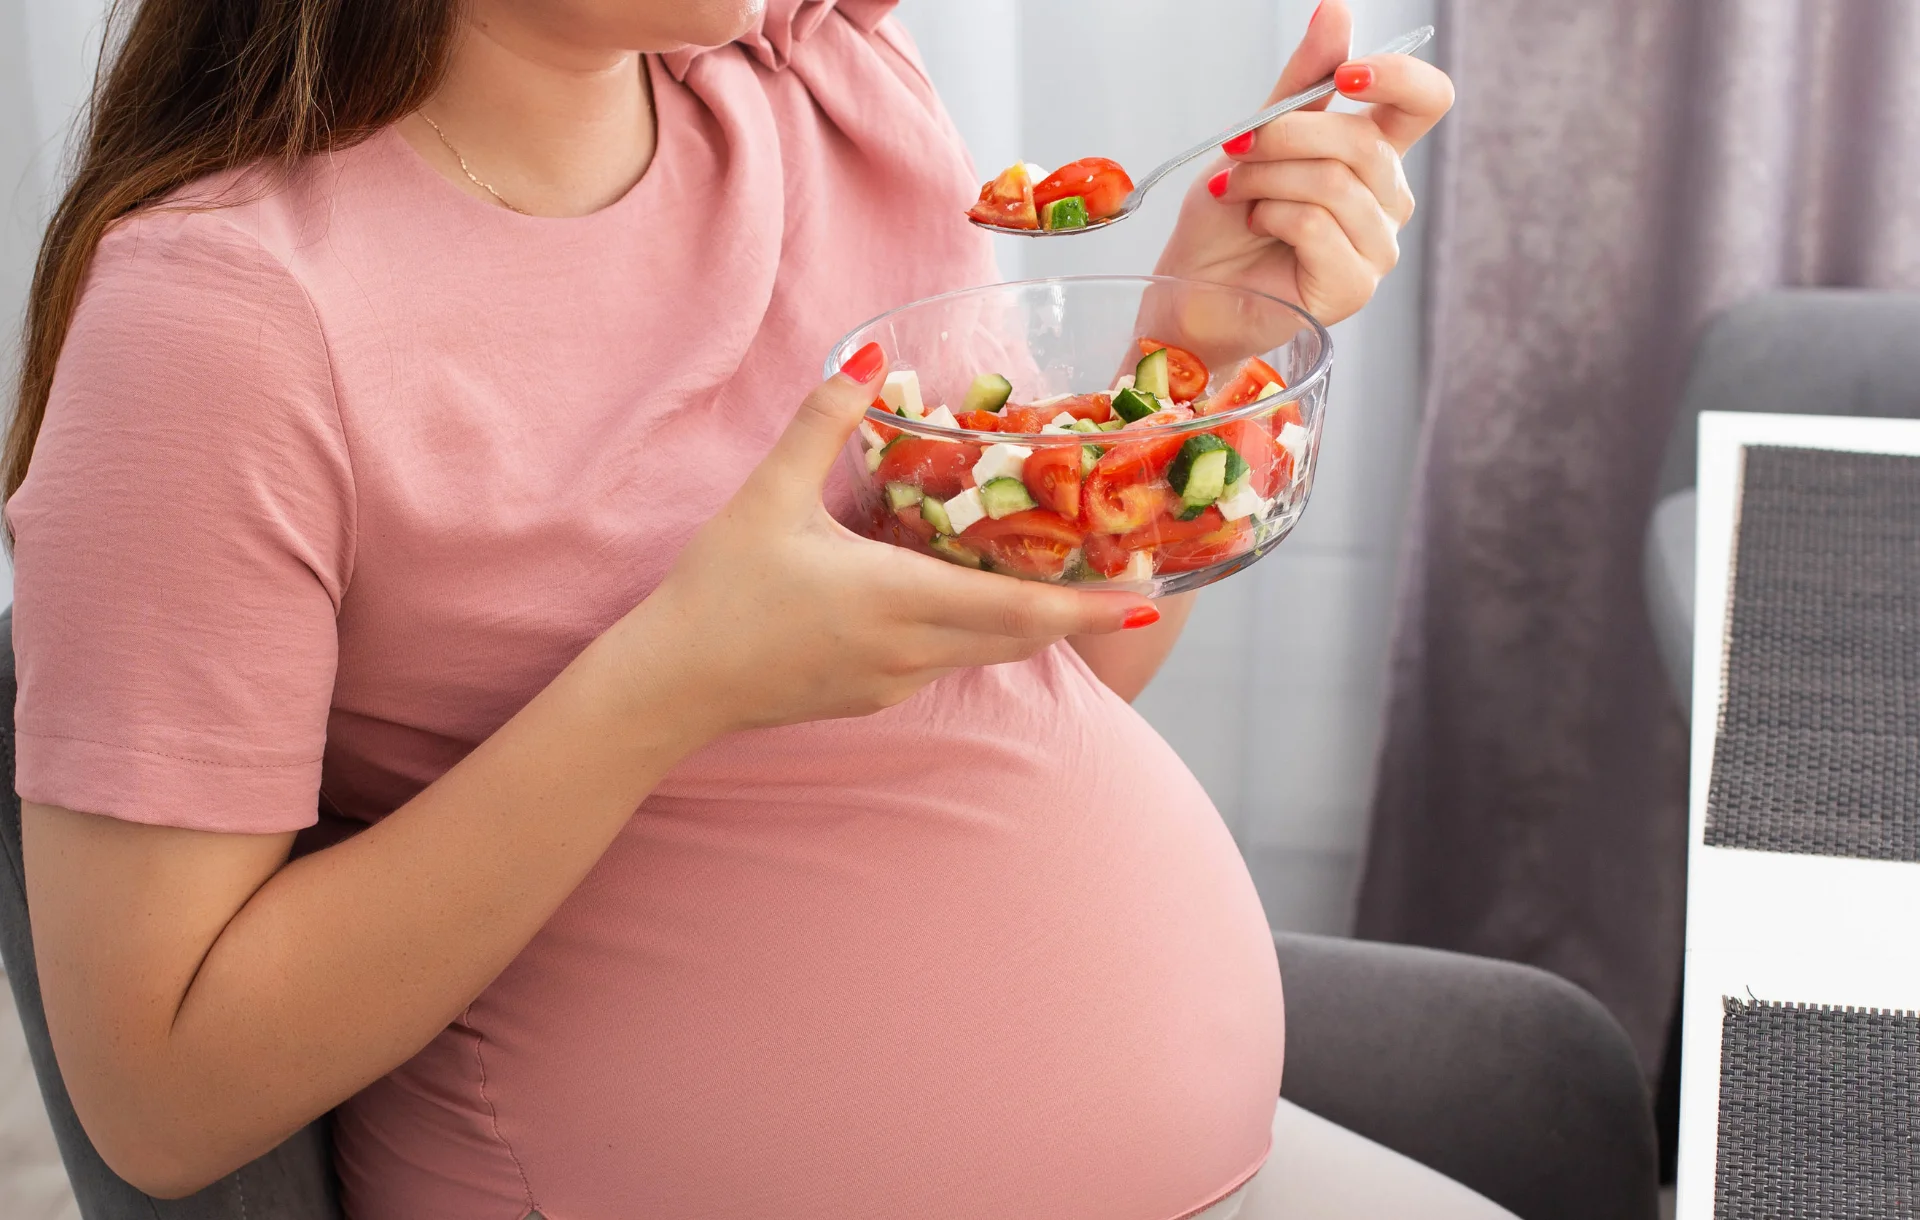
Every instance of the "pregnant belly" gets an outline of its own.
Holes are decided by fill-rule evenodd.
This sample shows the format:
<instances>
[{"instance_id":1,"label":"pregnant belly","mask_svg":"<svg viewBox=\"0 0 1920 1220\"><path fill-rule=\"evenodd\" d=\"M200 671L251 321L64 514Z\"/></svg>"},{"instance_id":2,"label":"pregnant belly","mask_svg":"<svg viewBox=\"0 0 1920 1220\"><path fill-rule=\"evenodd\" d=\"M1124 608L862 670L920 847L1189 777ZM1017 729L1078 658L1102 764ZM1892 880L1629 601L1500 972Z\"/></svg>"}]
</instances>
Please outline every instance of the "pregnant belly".
<instances>
[{"instance_id":1,"label":"pregnant belly","mask_svg":"<svg viewBox=\"0 0 1920 1220\"><path fill-rule=\"evenodd\" d=\"M1277 971L1264 917L1235 847L1203 793L1157 736L1067 657L1051 654L1028 664L957 676L885 717L737 737L694 759L641 811L578 893L456 1027L346 1110L340 1125L341 1164L356 1220L452 1216L515 1219L536 1207L552 1220L719 1217L1023 1217L1170 1220L1206 1205L1251 1173L1263 1157L1279 1080L1283 1032Z\"/></svg>"}]
</instances>

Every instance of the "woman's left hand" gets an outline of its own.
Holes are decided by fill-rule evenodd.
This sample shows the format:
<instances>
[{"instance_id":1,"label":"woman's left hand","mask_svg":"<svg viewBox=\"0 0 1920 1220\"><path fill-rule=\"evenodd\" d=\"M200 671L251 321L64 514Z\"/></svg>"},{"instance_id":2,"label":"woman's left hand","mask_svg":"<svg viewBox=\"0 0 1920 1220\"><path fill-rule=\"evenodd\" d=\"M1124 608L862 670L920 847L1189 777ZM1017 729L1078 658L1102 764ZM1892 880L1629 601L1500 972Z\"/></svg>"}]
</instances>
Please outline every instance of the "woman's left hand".
<instances>
[{"instance_id":1,"label":"woman's left hand","mask_svg":"<svg viewBox=\"0 0 1920 1220\"><path fill-rule=\"evenodd\" d=\"M1369 105L1359 114L1327 113L1326 102L1286 115L1231 143L1188 192L1179 221L1157 267L1159 273L1248 287L1294 302L1328 325L1360 310L1399 258L1398 235L1416 206L1402 166L1402 155L1446 114L1455 96L1449 78L1436 67L1410 56L1377 56L1348 61L1352 19L1345 0L1324 0L1277 84L1269 104L1336 71L1341 94Z\"/></svg>"}]
</instances>

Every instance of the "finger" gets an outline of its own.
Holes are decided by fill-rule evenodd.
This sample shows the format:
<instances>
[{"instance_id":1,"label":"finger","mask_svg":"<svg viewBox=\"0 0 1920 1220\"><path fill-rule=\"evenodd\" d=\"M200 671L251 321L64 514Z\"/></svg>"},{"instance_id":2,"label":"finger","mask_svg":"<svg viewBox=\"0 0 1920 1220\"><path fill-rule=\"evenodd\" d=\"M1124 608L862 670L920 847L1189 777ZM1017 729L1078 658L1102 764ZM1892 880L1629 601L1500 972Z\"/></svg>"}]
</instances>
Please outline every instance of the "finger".
<instances>
[{"instance_id":1,"label":"finger","mask_svg":"<svg viewBox=\"0 0 1920 1220\"><path fill-rule=\"evenodd\" d=\"M1338 321L1366 302L1377 283L1380 275L1355 250L1336 218L1323 206L1288 200L1264 200L1251 206L1248 228L1291 245L1299 265L1303 293L1321 306L1311 310L1324 322Z\"/></svg>"},{"instance_id":2,"label":"finger","mask_svg":"<svg viewBox=\"0 0 1920 1220\"><path fill-rule=\"evenodd\" d=\"M1369 116L1343 113L1309 114L1297 112L1275 119L1253 134L1253 140L1239 151L1228 153L1233 161L1241 164L1294 160L1331 160L1346 164L1395 220L1404 225L1415 209L1400 153L1386 139Z\"/></svg>"},{"instance_id":3,"label":"finger","mask_svg":"<svg viewBox=\"0 0 1920 1220\"><path fill-rule=\"evenodd\" d=\"M848 439L876 395L887 369L887 358L877 343L869 343L848 359L841 371L808 393L780 438L755 472L755 480L775 486L760 488L773 493L794 492L815 500Z\"/></svg>"},{"instance_id":4,"label":"finger","mask_svg":"<svg viewBox=\"0 0 1920 1220\"><path fill-rule=\"evenodd\" d=\"M1237 165L1231 169L1220 197L1223 203L1257 204L1263 201L1288 201L1319 206L1331 214L1352 250L1381 273L1392 269L1398 262L1397 222L1387 214L1380 201L1345 163L1332 160L1290 160ZM1296 255L1307 258L1296 245Z\"/></svg>"},{"instance_id":5,"label":"finger","mask_svg":"<svg viewBox=\"0 0 1920 1220\"><path fill-rule=\"evenodd\" d=\"M1159 617L1148 599L1135 594L1084 591L1011 580L1003 576L969 571L948 565L949 574L937 599L922 603L929 620L969 632L1026 640L1051 640L1079 634L1107 634L1132 625L1141 626Z\"/></svg>"},{"instance_id":6,"label":"finger","mask_svg":"<svg viewBox=\"0 0 1920 1220\"><path fill-rule=\"evenodd\" d=\"M1448 75L1433 65L1408 55L1386 55L1361 58L1340 66L1335 78L1343 95L1371 105L1366 114L1397 151L1404 154L1442 119L1454 103L1454 87Z\"/></svg>"},{"instance_id":7,"label":"finger","mask_svg":"<svg viewBox=\"0 0 1920 1220\"><path fill-rule=\"evenodd\" d=\"M1323 0L1311 19L1301 41L1285 66L1267 103L1271 104L1308 88L1330 74L1351 55L1352 17L1345 0ZM1332 99L1327 98L1304 109L1323 111Z\"/></svg>"}]
</instances>

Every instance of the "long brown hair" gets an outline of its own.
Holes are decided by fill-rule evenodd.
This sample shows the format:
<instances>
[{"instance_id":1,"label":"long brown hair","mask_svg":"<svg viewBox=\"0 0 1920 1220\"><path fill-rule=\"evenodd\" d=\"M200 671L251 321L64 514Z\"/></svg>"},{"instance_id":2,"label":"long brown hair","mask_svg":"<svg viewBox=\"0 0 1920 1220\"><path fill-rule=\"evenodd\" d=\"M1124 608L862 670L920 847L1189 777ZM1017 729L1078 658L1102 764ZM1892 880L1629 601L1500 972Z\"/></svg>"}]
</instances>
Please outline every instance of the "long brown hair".
<instances>
[{"instance_id":1,"label":"long brown hair","mask_svg":"<svg viewBox=\"0 0 1920 1220\"><path fill-rule=\"evenodd\" d=\"M4 453L4 494L10 497L22 484L43 422L54 372L91 259L113 222L212 172L251 166L285 170L307 155L352 145L418 108L443 77L457 28L461 0L115 0L71 179L42 241L28 302L18 395Z\"/></svg>"}]
</instances>

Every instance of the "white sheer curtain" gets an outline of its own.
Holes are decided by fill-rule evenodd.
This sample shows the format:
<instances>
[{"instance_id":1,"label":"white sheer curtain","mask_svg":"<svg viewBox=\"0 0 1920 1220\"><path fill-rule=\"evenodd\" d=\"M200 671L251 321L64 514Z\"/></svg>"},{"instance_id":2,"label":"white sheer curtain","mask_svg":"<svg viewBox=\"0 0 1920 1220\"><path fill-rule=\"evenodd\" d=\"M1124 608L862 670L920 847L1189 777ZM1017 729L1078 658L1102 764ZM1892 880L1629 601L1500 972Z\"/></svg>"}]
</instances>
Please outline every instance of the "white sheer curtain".
<instances>
[{"instance_id":1,"label":"white sheer curtain","mask_svg":"<svg viewBox=\"0 0 1920 1220\"><path fill-rule=\"evenodd\" d=\"M1393 583L1417 435L1423 227L1418 219L1403 239L1403 265L1365 313L1337 328L1331 412L1314 500L1297 532L1261 565L1203 594L1192 627L1139 706L1193 767L1236 832L1276 928L1332 932L1347 930L1364 840L1385 688ZM1314 8L1315 0L1111 0L1095 6L1080 0L904 0L901 11L983 174L1022 158L1050 166L1084 155L1110 155L1131 168L1146 168L1262 103ZM1134 220L1108 233L1048 243L1002 238L1005 276L1149 271L1177 211L1180 187L1169 183ZM1357 6L1356 50L1364 50L1433 18L1434 0L1370 0ZM1423 153L1408 164L1416 193L1425 185Z\"/></svg>"}]
</instances>

